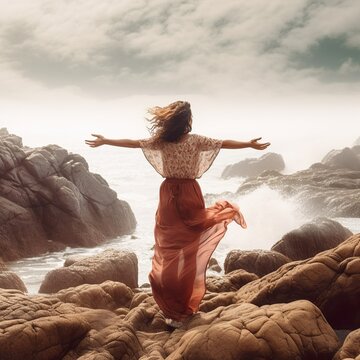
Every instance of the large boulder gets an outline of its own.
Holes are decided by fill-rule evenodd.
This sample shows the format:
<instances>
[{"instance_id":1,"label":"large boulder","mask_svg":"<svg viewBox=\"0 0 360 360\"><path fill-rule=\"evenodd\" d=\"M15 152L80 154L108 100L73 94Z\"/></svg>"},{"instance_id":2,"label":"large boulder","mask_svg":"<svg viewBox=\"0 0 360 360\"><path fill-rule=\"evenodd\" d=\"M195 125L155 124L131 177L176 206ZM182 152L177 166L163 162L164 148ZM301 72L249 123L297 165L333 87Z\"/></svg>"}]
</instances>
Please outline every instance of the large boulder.
<instances>
[{"instance_id":1,"label":"large boulder","mask_svg":"<svg viewBox=\"0 0 360 360\"><path fill-rule=\"evenodd\" d=\"M107 280L119 281L132 288L138 287L138 262L135 253L111 249L107 249L101 253L75 262L71 265L53 270L46 274L45 278L42 283L39 290L40 293L54 293L60 290L84 284L99 284Z\"/></svg>"},{"instance_id":2,"label":"large boulder","mask_svg":"<svg viewBox=\"0 0 360 360\"><path fill-rule=\"evenodd\" d=\"M221 177L225 179L232 177L248 177L257 176L263 172L267 170L280 171L284 170L285 166L284 160L280 154L272 153L268 153L258 158L252 158L246 159L235 164L230 165L226 166L222 173Z\"/></svg>"},{"instance_id":3,"label":"large boulder","mask_svg":"<svg viewBox=\"0 0 360 360\"><path fill-rule=\"evenodd\" d=\"M253 273L260 277L265 275L276 270L281 266L291 261L288 257L280 253L275 251L261 250L231 250L227 255L225 259L224 266L225 274L237 269L243 269L250 273Z\"/></svg>"},{"instance_id":4,"label":"large boulder","mask_svg":"<svg viewBox=\"0 0 360 360\"><path fill-rule=\"evenodd\" d=\"M132 233L136 225L135 217L128 203L117 198L116 192L112 190L100 175L91 173L85 159L79 155L71 153L57 145L51 145L35 148L23 147L21 138L10 134L3 128L0 132L0 200L2 205L0 211L0 252L4 261L10 261L29 256L34 256L47 251L61 250L68 246L94 246L109 238Z\"/></svg>"},{"instance_id":5,"label":"large boulder","mask_svg":"<svg viewBox=\"0 0 360 360\"><path fill-rule=\"evenodd\" d=\"M320 161L324 164L334 168L338 168L342 169L343 168L358 171L360 171L360 159L354 151L347 147L340 150L332 150Z\"/></svg>"},{"instance_id":6,"label":"large boulder","mask_svg":"<svg viewBox=\"0 0 360 360\"><path fill-rule=\"evenodd\" d=\"M325 218L316 218L313 222L302 225L300 228L293 230L284 235L277 243L272 246L271 250L275 251L284 255L293 260L300 260L312 257L325 250L333 248L351 236L352 232L336 221Z\"/></svg>"},{"instance_id":7,"label":"large boulder","mask_svg":"<svg viewBox=\"0 0 360 360\"><path fill-rule=\"evenodd\" d=\"M346 338L341 348L336 354L333 359L334 360L350 360L354 359L356 360L360 360L360 329L351 332Z\"/></svg>"},{"instance_id":8,"label":"large boulder","mask_svg":"<svg viewBox=\"0 0 360 360\"><path fill-rule=\"evenodd\" d=\"M360 310L359 306L360 292L360 234L356 234L343 242L335 248L327 250L310 259L291 262L282 266L277 270L259 279L242 286L238 291L218 294L207 294L199 309L209 311L219 306L226 306L233 303L249 302L261 306L267 304L290 302L295 300L304 299L311 301L320 308L329 323L336 329L355 329L360 327Z\"/></svg>"},{"instance_id":9,"label":"large boulder","mask_svg":"<svg viewBox=\"0 0 360 360\"><path fill-rule=\"evenodd\" d=\"M0 345L2 360L12 360L35 359L39 360L56 359L70 360L81 359L127 359L131 360L150 359L244 360L261 358L266 360L321 359L331 359L339 347L338 338L317 307L308 301L298 301L287 304L276 304L259 307L253 304L234 304L230 306L217 308L207 313L198 313L180 328L174 331L166 325L165 319L151 295L144 293L134 293L123 284L107 281L99 285L84 285L63 290L56 294L28 296L16 290L0 290Z\"/></svg>"},{"instance_id":10,"label":"large boulder","mask_svg":"<svg viewBox=\"0 0 360 360\"><path fill-rule=\"evenodd\" d=\"M25 285L19 276L15 273L11 271L4 270L0 270L0 288L5 289L17 289L24 292L27 292L27 289Z\"/></svg>"},{"instance_id":11,"label":"large boulder","mask_svg":"<svg viewBox=\"0 0 360 360\"><path fill-rule=\"evenodd\" d=\"M207 276L206 281L206 289L211 292L221 292L236 291L244 285L250 282L259 278L256 274L250 273L242 269L238 269L230 272L222 276Z\"/></svg>"}]
</instances>

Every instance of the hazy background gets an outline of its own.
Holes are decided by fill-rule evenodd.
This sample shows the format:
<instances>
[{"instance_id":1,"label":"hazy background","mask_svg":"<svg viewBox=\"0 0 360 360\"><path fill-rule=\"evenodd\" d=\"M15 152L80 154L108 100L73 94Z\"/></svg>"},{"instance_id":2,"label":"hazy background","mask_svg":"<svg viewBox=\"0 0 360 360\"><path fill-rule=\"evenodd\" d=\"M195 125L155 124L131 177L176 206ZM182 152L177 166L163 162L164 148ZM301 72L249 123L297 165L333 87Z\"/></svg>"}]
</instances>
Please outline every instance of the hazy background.
<instances>
[{"instance_id":1,"label":"hazy background","mask_svg":"<svg viewBox=\"0 0 360 360\"><path fill-rule=\"evenodd\" d=\"M83 141L92 132L99 132L109 137L122 138L148 137L144 118L147 108L154 105L163 105L178 99L185 99L191 102L194 114L193 131L214 137L246 140L258 136L272 143L271 151L282 152L290 169L301 168L320 158L331 148L350 146L360 133L360 98L360 2L356 0L294 0L287 2L280 0L225 1L201 0L168 1L162 0L101 1L89 0L26 1L16 0L0 0L0 125L21 136L27 145L42 145L54 142L71 149L86 151Z\"/></svg>"}]
</instances>

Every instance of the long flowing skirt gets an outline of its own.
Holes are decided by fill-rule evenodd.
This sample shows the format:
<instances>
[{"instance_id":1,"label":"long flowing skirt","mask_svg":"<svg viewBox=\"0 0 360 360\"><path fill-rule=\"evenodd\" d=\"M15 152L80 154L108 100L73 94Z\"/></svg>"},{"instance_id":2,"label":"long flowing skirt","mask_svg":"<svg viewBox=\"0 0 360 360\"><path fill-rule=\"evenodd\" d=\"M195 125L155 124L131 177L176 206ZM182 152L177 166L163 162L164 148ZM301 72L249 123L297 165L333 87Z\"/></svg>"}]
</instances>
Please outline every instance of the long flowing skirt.
<instances>
[{"instance_id":1,"label":"long flowing skirt","mask_svg":"<svg viewBox=\"0 0 360 360\"><path fill-rule=\"evenodd\" d=\"M245 228L246 224L238 206L225 200L217 201L213 206L206 208L200 186L196 179L187 179L165 178L160 187L159 202L155 217L154 235L155 239L154 254L152 260L152 269L148 276L151 285L154 298L166 317L181 321L198 311L200 303L206 291L206 271L209 260L217 245L226 233L227 225L233 220Z\"/></svg>"}]
</instances>

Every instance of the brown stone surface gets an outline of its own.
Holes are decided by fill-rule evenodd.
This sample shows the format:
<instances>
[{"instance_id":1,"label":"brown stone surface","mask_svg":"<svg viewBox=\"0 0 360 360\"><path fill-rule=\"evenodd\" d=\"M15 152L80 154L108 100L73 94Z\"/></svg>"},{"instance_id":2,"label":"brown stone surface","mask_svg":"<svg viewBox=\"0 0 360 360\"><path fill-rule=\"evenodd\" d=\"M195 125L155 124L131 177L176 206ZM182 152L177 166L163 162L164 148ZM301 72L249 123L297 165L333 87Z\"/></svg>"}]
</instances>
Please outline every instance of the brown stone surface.
<instances>
[{"instance_id":1,"label":"brown stone surface","mask_svg":"<svg viewBox=\"0 0 360 360\"><path fill-rule=\"evenodd\" d=\"M347 359L349 360L351 359L360 360L360 329L351 332L346 338L341 348L336 354L333 359L334 360L343 360Z\"/></svg>"},{"instance_id":2,"label":"brown stone surface","mask_svg":"<svg viewBox=\"0 0 360 360\"><path fill-rule=\"evenodd\" d=\"M107 280L119 281L132 288L138 287L138 263L136 255L132 252L108 249L101 253L93 256L83 258L82 260L74 262L72 265L52 270L46 274L45 278L40 287L39 293L54 293L60 290L84 284L99 284Z\"/></svg>"},{"instance_id":3,"label":"brown stone surface","mask_svg":"<svg viewBox=\"0 0 360 360\"><path fill-rule=\"evenodd\" d=\"M206 281L206 287L208 291L213 292L222 292L235 291L243 286L248 283L259 278L256 274L250 273L242 269L237 269L239 270L234 270L229 273L222 276L207 276Z\"/></svg>"},{"instance_id":4,"label":"brown stone surface","mask_svg":"<svg viewBox=\"0 0 360 360\"><path fill-rule=\"evenodd\" d=\"M260 306L267 304L289 302L300 299L306 299L311 301L320 308L330 324L335 328L342 329L355 329L360 327L360 311L359 307L360 291L360 234L356 234L343 242L335 248L323 252L308 260L296 261L286 264L274 272L243 286L238 291L218 294L207 294L199 309L209 311L222 305L226 306L233 303L249 302Z\"/></svg>"},{"instance_id":5,"label":"brown stone surface","mask_svg":"<svg viewBox=\"0 0 360 360\"><path fill-rule=\"evenodd\" d=\"M27 289L25 285L19 276L15 273L11 271L1 271L0 269L0 288L7 289L17 289L24 292L27 292Z\"/></svg>"},{"instance_id":6,"label":"brown stone surface","mask_svg":"<svg viewBox=\"0 0 360 360\"><path fill-rule=\"evenodd\" d=\"M312 257L325 250L333 248L352 235L351 231L344 227L339 222L325 218L317 218L310 223L308 223L303 225L299 228L284 235L271 249L283 254L293 260L300 260Z\"/></svg>"},{"instance_id":7,"label":"brown stone surface","mask_svg":"<svg viewBox=\"0 0 360 360\"><path fill-rule=\"evenodd\" d=\"M175 330L166 325L164 317L150 294L142 293L134 293L124 285L116 282L107 281L99 285L85 285L61 291L57 294L28 296L16 290L0 290L0 347L2 360L41 360L60 359L64 360L87 359L127 359L131 360L160 359L234 360L261 359L291 360L296 359L331 359L339 347L338 338L315 305L307 301L298 301L287 304L276 304L259 307L252 304L235 304L225 307L221 307L207 313L198 313L180 328Z\"/></svg>"},{"instance_id":8,"label":"brown stone surface","mask_svg":"<svg viewBox=\"0 0 360 360\"><path fill-rule=\"evenodd\" d=\"M289 258L275 251L261 250L231 250L227 255L224 263L224 267L225 273L227 273L237 269L243 269L248 272L253 273L260 277L265 275L276 270L281 266L291 261Z\"/></svg>"},{"instance_id":9,"label":"brown stone surface","mask_svg":"<svg viewBox=\"0 0 360 360\"><path fill-rule=\"evenodd\" d=\"M10 135L5 128L0 130L0 253L4 261L16 260L23 257L34 256L49 251L62 249L66 246L94 246L109 238L132 233L136 225L135 217L128 203L117 198L116 192L110 189L106 181L98 174L91 173L85 159L79 155L71 153L57 145L51 145L35 148L23 147L21 138L15 135Z\"/></svg>"}]
</instances>

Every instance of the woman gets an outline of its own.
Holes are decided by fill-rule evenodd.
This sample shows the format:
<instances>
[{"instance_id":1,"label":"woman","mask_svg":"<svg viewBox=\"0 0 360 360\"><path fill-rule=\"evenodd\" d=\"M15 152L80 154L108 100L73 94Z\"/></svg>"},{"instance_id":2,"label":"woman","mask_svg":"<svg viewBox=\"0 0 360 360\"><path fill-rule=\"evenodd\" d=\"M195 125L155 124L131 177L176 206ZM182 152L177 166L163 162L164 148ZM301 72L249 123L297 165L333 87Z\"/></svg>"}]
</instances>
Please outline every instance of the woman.
<instances>
[{"instance_id":1,"label":"woman","mask_svg":"<svg viewBox=\"0 0 360 360\"><path fill-rule=\"evenodd\" d=\"M228 224L233 220L245 229L246 224L238 206L225 200L220 200L206 209L201 190L196 178L200 178L209 168L221 149L236 149L250 147L259 150L265 150L271 143L258 143L259 138L246 142L231 140L220 140L190 133L192 129L192 114L189 102L178 101L164 107L155 107L149 110L152 117L149 121L152 125L150 129L151 137L139 140L120 139L116 140L106 138L101 135L92 134L97 139L84 141L91 147L96 147L104 144L125 147L141 148L146 158L159 174L165 178L160 187L159 202L155 217L154 235L155 239L154 255L152 259L152 267L149 278L154 298L167 319L167 323L175 328L181 326L182 322L198 311L200 302L206 291L205 285L206 269L210 258L217 245L225 234Z\"/></svg>"}]
</instances>

